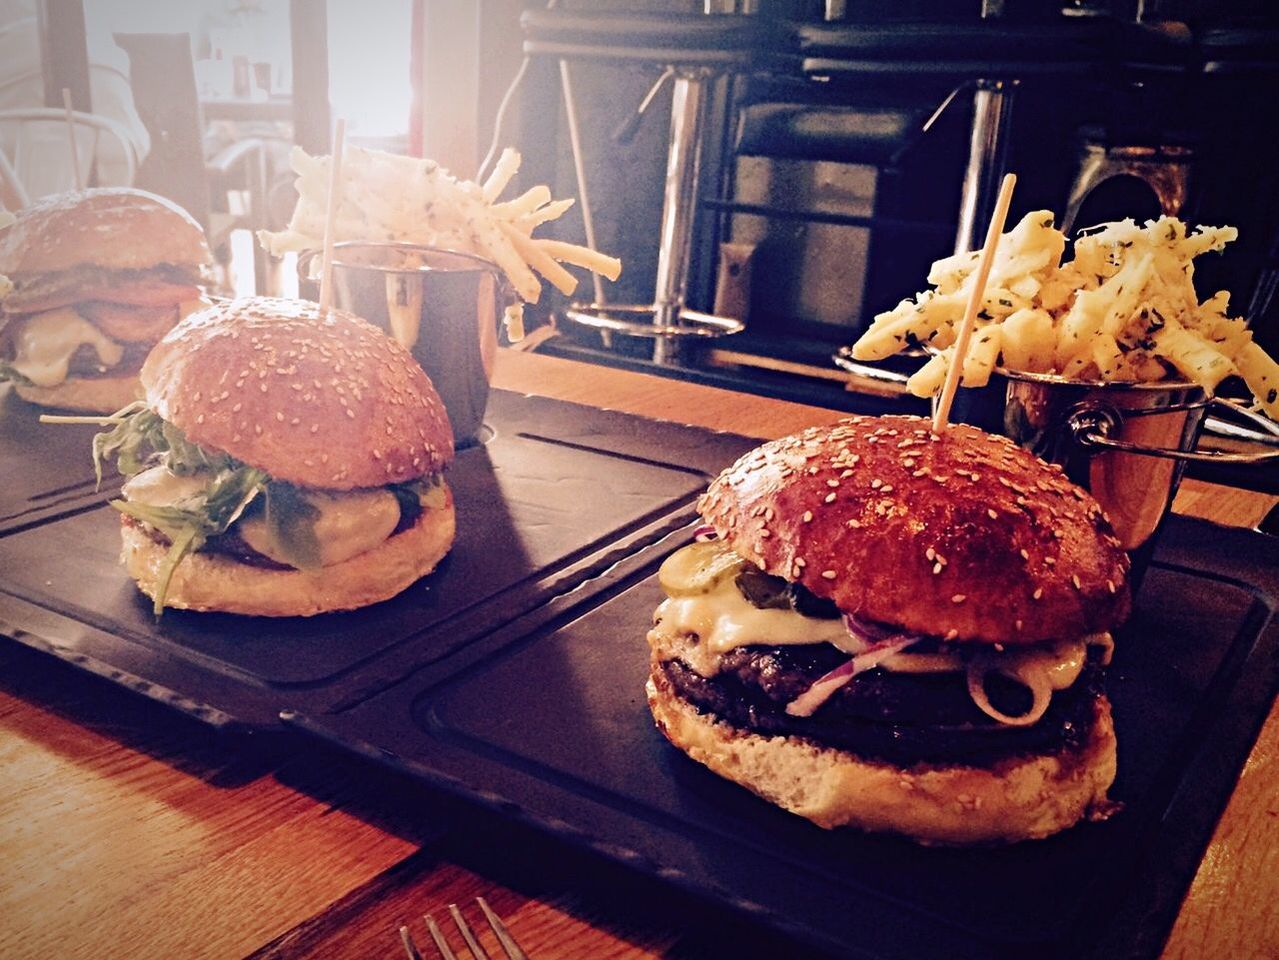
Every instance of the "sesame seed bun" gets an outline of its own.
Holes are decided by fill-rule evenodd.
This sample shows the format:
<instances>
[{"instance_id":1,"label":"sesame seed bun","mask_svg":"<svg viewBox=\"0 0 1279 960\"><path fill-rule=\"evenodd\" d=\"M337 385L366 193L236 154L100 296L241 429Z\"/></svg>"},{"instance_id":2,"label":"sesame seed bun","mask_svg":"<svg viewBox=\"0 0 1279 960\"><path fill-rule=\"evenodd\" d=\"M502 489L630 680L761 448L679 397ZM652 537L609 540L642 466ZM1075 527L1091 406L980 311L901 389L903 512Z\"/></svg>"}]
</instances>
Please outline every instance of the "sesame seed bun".
<instances>
[{"instance_id":1,"label":"sesame seed bun","mask_svg":"<svg viewBox=\"0 0 1279 960\"><path fill-rule=\"evenodd\" d=\"M323 315L315 303L271 298L249 298L219 304L183 319L150 353L140 374L148 406L195 443L224 452L283 481L310 487L344 490L403 482L440 471L453 455L452 430L439 397L424 371L403 347L367 322L335 309Z\"/></svg>"},{"instance_id":2,"label":"sesame seed bun","mask_svg":"<svg viewBox=\"0 0 1279 960\"><path fill-rule=\"evenodd\" d=\"M121 377L68 378L63 383L48 387L20 384L14 384L15 391L22 399L45 407L87 413L113 414L142 397L141 387L136 373Z\"/></svg>"},{"instance_id":3,"label":"sesame seed bun","mask_svg":"<svg viewBox=\"0 0 1279 960\"><path fill-rule=\"evenodd\" d=\"M451 547L455 532L455 515L452 497L446 485L447 498L442 506L425 510L412 527L395 535L374 548L336 564L311 571L270 569L244 564L226 555L198 552L186 556L176 568L165 595L165 606L198 611L217 611L256 616L304 616L360 608L395 596L434 569ZM141 527L122 516L122 561L143 592L154 599L168 545L157 542Z\"/></svg>"},{"instance_id":4,"label":"sesame seed bun","mask_svg":"<svg viewBox=\"0 0 1279 960\"><path fill-rule=\"evenodd\" d=\"M87 265L114 270L142 270L165 264L197 267L211 259L202 228L185 210L165 198L139 190L124 188L100 188L50 195L23 209L11 225L0 230L0 274L8 275L21 290L24 277L64 271Z\"/></svg>"},{"instance_id":5,"label":"sesame seed bun","mask_svg":"<svg viewBox=\"0 0 1279 960\"><path fill-rule=\"evenodd\" d=\"M870 831L899 833L924 843L954 845L1005 843L1045 837L1087 818L1103 818L1114 807L1105 797L1116 771L1116 744L1108 700L1099 697L1088 737L1078 749L1012 757L990 767L916 765L905 769L793 737L767 737L731 726L681 700L657 670L646 686L647 700L659 730L678 748L719 775L824 828L851 826Z\"/></svg>"},{"instance_id":6,"label":"sesame seed bun","mask_svg":"<svg viewBox=\"0 0 1279 960\"><path fill-rule=\"evenodd\" d=\"M848 613L916 633L987 644L1025 644L1110 630L1129 612L1128 559L1097 501L1060 472L1008 440L965 425L953 425L940 436L932 435L929 420L906 416L855 417L767 443L744 456L713 482L698 506L706 520L736 552L769 573L798 583Z\"/></svg>"}]
</instances>

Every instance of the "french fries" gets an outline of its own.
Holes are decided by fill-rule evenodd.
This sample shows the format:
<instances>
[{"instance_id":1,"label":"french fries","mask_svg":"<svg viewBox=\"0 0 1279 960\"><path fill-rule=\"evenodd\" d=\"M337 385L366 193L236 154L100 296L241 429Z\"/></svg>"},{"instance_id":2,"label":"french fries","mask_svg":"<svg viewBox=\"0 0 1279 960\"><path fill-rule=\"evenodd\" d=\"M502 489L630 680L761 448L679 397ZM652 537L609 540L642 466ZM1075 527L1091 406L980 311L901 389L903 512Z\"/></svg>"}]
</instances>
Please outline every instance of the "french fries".
<instances>
[{"instance_id":1,"label":"french fries","mask_svg":"<svg viewBox=\"0 0 1279 960\"><path fill-rule=\"evenodd\" d=\"M962 380L965 386L984 386L993 369L1058 374L1072 379L1146 382L1180 377L1212 393L1227 376L1241 375L1264 412L1279 418L1279 365L1254 343L1244 319L1228 317L1229 295L1224 290L1200 302L1193 285L1193 258L1208 252L1219 252L1238 235L1233 227L1201 227L1191 233L1179 219L1164 217L1139 225L1131 219L1102 225L1082 233L1075 241L1072 261L1061 263L1066 237L1054 227L1051 212L1031 212L1001 238ZM916 396L931 396L944 381L958 325L974 279L978 253L964 253L936 261L927 276L932 288L877 316L851 350L857 359L876 361L920 343L935 348L934 357L909 380L908 387Z\"/></svg>"},{"instance_id":2,"label":"french fries","mask_svg":"<svg viewBox=\"0 0 1279 960\"><path fill-rule=\"evenodd\" d=\"M586 247L532 236L535 227L560 217L573 205L572 199L553 200L548 186L535 186L512 200L498 201L520 167L520 153L507 147L483 185L458 179L431 161L348 146L343 153L341 195L334 221L334 241L405 241L478 255L498 264L521 301L535 304L540 298L543 277L568 296L574 292L577 281L560 263L569 263L616 281L621 271L621 261ZM260 231L258 237L265 250L276 256L319 246L323 239L330 157L313 157L295 146L290 159L297 178L298 201L286 230L276 232ZM523 333L519 303L505 314L508 334L515 340Z\"/></svg>"}]
</instances>

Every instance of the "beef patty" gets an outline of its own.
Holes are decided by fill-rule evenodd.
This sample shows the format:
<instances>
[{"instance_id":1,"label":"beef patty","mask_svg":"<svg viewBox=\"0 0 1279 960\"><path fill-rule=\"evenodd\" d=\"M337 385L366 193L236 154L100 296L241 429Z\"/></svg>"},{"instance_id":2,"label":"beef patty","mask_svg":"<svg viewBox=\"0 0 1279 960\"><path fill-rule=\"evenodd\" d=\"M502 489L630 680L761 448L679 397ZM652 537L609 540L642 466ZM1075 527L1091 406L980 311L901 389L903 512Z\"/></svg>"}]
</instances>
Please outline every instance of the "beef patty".
<instances>
[{"instance_id":1,"label":"beef patty","mask_svg":"<svg viewBox=\"0 0 1279 960\"><path fill-rule=\"evenodd\" d=\"M1022 727L1000 724L980 710L968 695L965 673L894 673L875 668L852 678L810 717L788 716L784 707L822 675L847 660L847 655L828 644L772 647L756 646L737 648L724 655L720 672L712 678L702 677L681 660L668 660L658 666L680 697L705 714L713 714L736 727L765 735L796 736L823 745L903 766L919 763L983 766L1013 756L1078 748L1087 738L1093 720L1095 700L1103 691L1099 649L1090 647L1087 664L1072 687L1054 693L1046 713L1033 725ZM1012 716L1025 712L1031 703L1028 689L994 673L987 678L987 693L993 705Z\"/></svg>"}]
</instances>

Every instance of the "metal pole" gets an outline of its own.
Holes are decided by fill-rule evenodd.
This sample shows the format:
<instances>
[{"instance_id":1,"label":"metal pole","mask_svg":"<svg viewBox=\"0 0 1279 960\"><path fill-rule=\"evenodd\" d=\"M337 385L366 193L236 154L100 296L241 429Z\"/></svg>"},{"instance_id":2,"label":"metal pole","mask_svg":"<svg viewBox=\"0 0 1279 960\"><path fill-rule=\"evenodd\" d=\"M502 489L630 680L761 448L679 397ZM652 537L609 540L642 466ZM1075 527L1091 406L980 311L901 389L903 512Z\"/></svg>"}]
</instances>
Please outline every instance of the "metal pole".
<instances>
[{"instance_id":1,"label":"metal pole","mask_svg":"<svg viewBox=\"0 0 1279 960\"><path fill-rule=\"evenodd\" d=\"M701 116L704 105L706 70L677 71L673 88L670 143L663 201L659 255L656 273L654 322L660 325L677 325L684 307L701 152L700 146ZM669 362L675 359L675 344L659 338L654 345L655 362Z\"/></svg>"},{"instance_id":2,"label":"metal pole","mask_svg":"<svg viewBox=\"0 0 1279 960\"><path fill-rule=\"evenodd\" d=\"M1018 80L979 80L976 85L968 162L962 187L960 216L956 236L955 253L963 253L980 248L1001 178L1006 168L1007 143L1011 120L1013 97Z\"/></svg>"}]
</instances>

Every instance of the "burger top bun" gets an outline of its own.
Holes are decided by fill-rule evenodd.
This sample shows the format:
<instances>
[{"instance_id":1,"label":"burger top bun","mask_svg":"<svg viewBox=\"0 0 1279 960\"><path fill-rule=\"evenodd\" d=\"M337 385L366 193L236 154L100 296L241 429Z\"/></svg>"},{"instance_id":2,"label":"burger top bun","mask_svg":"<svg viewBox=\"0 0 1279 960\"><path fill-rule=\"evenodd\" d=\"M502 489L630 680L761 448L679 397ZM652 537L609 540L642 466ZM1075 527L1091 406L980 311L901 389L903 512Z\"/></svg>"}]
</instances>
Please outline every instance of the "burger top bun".
<instances>
[{"instance_id":1,"label":"burger top bun","mask_svg":"<svg viewBox=\"0 0 1279 960\"><path fill-rule=\"evenodd\" d=\"M364 320L336 309L324 314L315 303L262 297L229 301L188 316L162 339L147 358L140 375L148 406L195 443L224 452L283 481L305 486L342 490L408 481L440 470L453 456L452 431L442 403L427 375L403 347Z\"/></svg>"},{"instance_id":2,"label":"burger top bun","mask_svg":"<svg viewBox=\"0 0 1279 960\"><path fill-rule=\"evenodd\" d=\"M101 188L50 195L23 209L11 225L0 230L0 272L13 278L35 274L59 272L86 265L117 270L139 270L167 264L198 266L211 258L202 227L181 207L162 197L136 189L120 188Z\"/></svg>"},{"instance_id":3,"label":"burger top bun","mask_svg":"<svg viewBox=\"0 0 1279 960\"><path fill-rule=\"evenodd\" d=\"M698 505L706 520L735 551L769 573L798 583L849 613L911 632L982 643L1025 644L1107 630L1121 622L1129 610L1128 560L1097 501L1059 472L1009 440L965 425L953 425L938 437L926 419L905 416L856 417L769 442L744 456L713 482Z\"/></svg>"}]
</instances>

